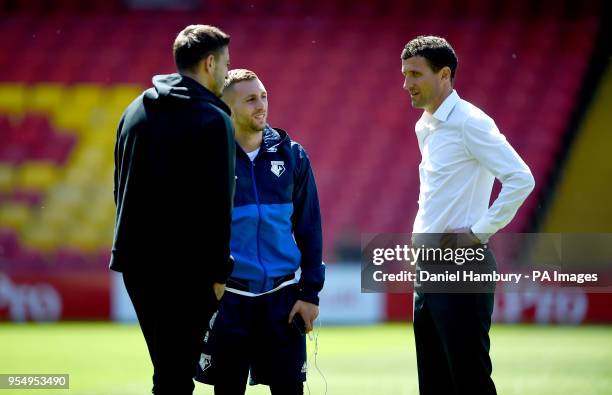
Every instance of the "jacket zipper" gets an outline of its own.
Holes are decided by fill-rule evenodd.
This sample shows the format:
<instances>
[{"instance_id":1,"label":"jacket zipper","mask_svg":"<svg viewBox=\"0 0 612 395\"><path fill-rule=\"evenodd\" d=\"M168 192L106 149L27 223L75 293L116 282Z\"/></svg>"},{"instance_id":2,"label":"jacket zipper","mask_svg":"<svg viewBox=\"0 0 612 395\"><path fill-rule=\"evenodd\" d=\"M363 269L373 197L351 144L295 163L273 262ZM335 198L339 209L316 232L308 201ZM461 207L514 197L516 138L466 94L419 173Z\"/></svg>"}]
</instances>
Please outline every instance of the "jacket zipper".
<instances>
[{"instance_id":1,"label":"jacket zipper","mask_svg":"<svg viewBox=\"0 0 612 395\"><path fill-rule=\"evenodd\" d=\"M255 167L255 162L250 160L251 164L250 168L253 187L258 213L257 229L256 240L257 253L258 261L264 272L264 277L260 292L264 292L267 279L267 272L266 268L263 264L261 257L260 246L260 228L262 215L261 211L260 202L259 198L256 184Z\"/></svg>"}]
</instances>

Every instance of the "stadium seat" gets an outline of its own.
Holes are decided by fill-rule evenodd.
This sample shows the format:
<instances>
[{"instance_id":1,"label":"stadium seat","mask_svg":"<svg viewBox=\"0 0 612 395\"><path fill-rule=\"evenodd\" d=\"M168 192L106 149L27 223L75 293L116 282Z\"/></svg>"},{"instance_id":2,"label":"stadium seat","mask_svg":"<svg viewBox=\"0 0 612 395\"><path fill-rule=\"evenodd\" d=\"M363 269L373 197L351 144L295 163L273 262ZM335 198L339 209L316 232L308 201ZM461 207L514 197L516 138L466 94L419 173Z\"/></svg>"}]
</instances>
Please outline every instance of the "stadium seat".
<instances>
[{"instance_id":1,"label":"stadium seat","mask_svg":"<svg viewBox=\"0 0 612 395\"><path fill-rule=\"evenodd\" d=\"M54 83L55 84L47 83L39 83L31 87L30 93L26 106L32 111L37 111L51 113L58 105L62 100L62 96L64 92L64 87L62 84Z\"/></svg>"},{"instance_id":2,"label":"stadium seat","mask_svg":"<svg viewBox=\"0 0 612 395\"><path fill-rule=\"evenodd\" d=\"M60 245L61 235L56 228L42 223L44 224L37 224L24 229L21 240L24 247L47 253L54 252L58 245Z\"/></svg>"},{"instance_id":3,"label":"stadium seat","mask_svg":"<svg viewBox=\"0 0 612 395\"><path fill-rule=\"evenodd\" d=\"M21 203L5 202L0 207L0 227L9 228L19 232L23 230L31 217L31 209L26 205Z\"/></svg>"},{"instance_id":4,"label":"stadium seat","mask_svg":"<svg viewBox=\"0 0 612 395\"><path fill-rule=\"evenodd\" d=\"M24 109L26 100L25 95L25 86L21 83L10 83L6 84L0 84L0 108L4 113L13 114L22 114Z\"/></svg>"},{"instance_id":5,"label":"stadium seat","mask_svg":"<svg viewBox=\"0 0 612 395\"><path fill-rule=\"evenodd\" d=\"M13 166L9 164L3 163L0 162L0 193L6 193L11 191L14 189L15 171Z\"/></svg>"},{"instance_id":6,"label":"stadium seat","mask_svg":"<svg viewBox=\"0 0 612 395\"><path fill-rule=\"evenodd\" d=\"M38 162L30 161L20 167L16 175L15 185L19 188L41 190L46 190L56 183L58 178L57 170L54 164L47 162Z\"/></svg>"},{"instance_id":7,"label":"stadium seat","mask_svg":"<svg viewBox=\"0 0 612 395\"><path fill-rule=\"evenodd\" d=\"M286 2L267 0L248 8L238 1L203 3L205 17L218 18L232 36L232 67L248 67L260 75L270 94L270 124L284 128L307 149L317 178L324 219L325 253L330 253L344 228L372 231L410 231L417 210L419 154L413 127L421 112L412 109L401 84L399 54L407 39L423 32L447 36L461 58L456 83L460 95L485 109L534 171L537 188L508 229L525 230L532 221L538 194L552 172L587 67L599 21L589 14L589 4L572 4L574 18L559 18L548 12L551 1L536 6L526 1L505 1L497 5L481 0L470 0L460 7L450 0L437 0L423 8L399 0L383 3L367 0L332 2L322 0ZM28 239L25 259L31 262L43 259L31 250L69 249L72 253L101 251L110 246L113 216L112 188L113 148L117 124L126 106L151 85L151 74L172 72L174 67L170 53L172 38L181 27L193 21L194 13L176 12L115 12L126 7L117 0L43 2L22 0L11 2L16 11L0 21L0 58L13 60L0 64L0 224ZM29 204L39 198L47 210L35 211ZM539 81L545 73L549 89L543 89ZM556 13L567 11L569 2L562 3Z\"/></svg>"}]
</instances>

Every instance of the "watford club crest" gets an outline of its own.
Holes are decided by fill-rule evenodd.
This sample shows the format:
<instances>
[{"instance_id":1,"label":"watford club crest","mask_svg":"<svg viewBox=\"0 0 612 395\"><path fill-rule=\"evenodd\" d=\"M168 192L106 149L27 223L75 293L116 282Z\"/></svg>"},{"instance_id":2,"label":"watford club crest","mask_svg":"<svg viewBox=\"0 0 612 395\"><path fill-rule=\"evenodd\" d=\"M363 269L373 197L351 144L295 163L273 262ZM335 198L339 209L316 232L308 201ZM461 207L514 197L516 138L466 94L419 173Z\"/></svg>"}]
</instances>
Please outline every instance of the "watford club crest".
<instances>
[{"instance_id":1,"label":"watford club crest","mask_svg":"<svg viewBox=\"0 0 612 395\"><path fill-rule=\"evenodd\" d=\"M201 357L199 363L201 369L204 371L210 367L212 363L211 362L211 356L203 353L202 352Z\"/></svg>"},{"instance_id":2,"label":"watford club crest","mask_svg":"<svg viewBox=\"0 0 612 395\"><path fill-rule=\"evenodd\" d=\"M271 161L271 172L277 176L278 177L279 177L284 173L285 169L284 161Z\"/></svg>"}]
</instances>

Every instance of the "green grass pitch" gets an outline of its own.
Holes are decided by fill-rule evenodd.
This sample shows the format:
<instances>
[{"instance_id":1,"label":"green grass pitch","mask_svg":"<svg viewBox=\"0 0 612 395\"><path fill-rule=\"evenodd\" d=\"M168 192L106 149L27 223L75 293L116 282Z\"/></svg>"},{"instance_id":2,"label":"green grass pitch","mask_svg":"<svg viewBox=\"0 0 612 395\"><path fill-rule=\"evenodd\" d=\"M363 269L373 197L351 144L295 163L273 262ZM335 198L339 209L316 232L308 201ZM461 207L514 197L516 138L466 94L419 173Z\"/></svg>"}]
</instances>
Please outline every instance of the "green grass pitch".
<instances>
[{"instance_id":1,"label":"green grass pitch","mask_svg":"<svg viewBox=\"0 0 612 395\"><path fill-rule=\"evenodd\" d=\"M152 369L141 333L137 326L105 323L19 324L1 323L0 328L0 373L70 373L70 390L0 390L0 394L25 394L140 395L150 393L150 377ZM510 325L495 325L491 330L494 377L499 394L506 395L581 395L612 394L612 326L581 326L573 327ZM324 327L319 330L317 364L328 381L328 395L401 395L418 394L416 366L412 329L407 323L357 327ZM324 380L314 367L314 342L309 341L309 388L304 391L313 395L324 395ZM246 389L248 395L269 394L266 386L257 386ZM212 388L198 383L195 390L196 395L212 394Z\"/></svg>"}]
</instances>

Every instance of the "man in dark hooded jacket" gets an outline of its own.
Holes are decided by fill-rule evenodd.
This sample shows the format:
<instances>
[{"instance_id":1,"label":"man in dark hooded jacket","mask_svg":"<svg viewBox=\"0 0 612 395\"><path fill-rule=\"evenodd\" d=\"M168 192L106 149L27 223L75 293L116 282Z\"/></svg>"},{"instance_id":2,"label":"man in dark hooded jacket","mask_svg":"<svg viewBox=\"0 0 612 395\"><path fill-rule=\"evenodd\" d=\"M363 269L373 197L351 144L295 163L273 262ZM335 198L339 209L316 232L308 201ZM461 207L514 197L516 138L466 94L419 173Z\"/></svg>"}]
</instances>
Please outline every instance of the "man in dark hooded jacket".
<instances>
[{"instance_id":1,"label":"man in dark hooded jacket","mask_svg":"<svg viewBox=\"0 0 612 395\"><path fill-rule=\"evenodd\" d=\"M153 394L192 394L194 387L192 376L197 361L200 338L224 291L224 284L232 269L230 246L231 215L235 183L235 155L234 132L229 115L231 111L220 99L229 63L229 36L215 27L204 25L193 25L185 28L176 38L173 49L178 74L154 76L154 87L147 90L129 105L119 122L115 152L115 182L116 222L110 268L123 273L124 283L135 309L154 367Z\"/></svg>"}]
</instances>

